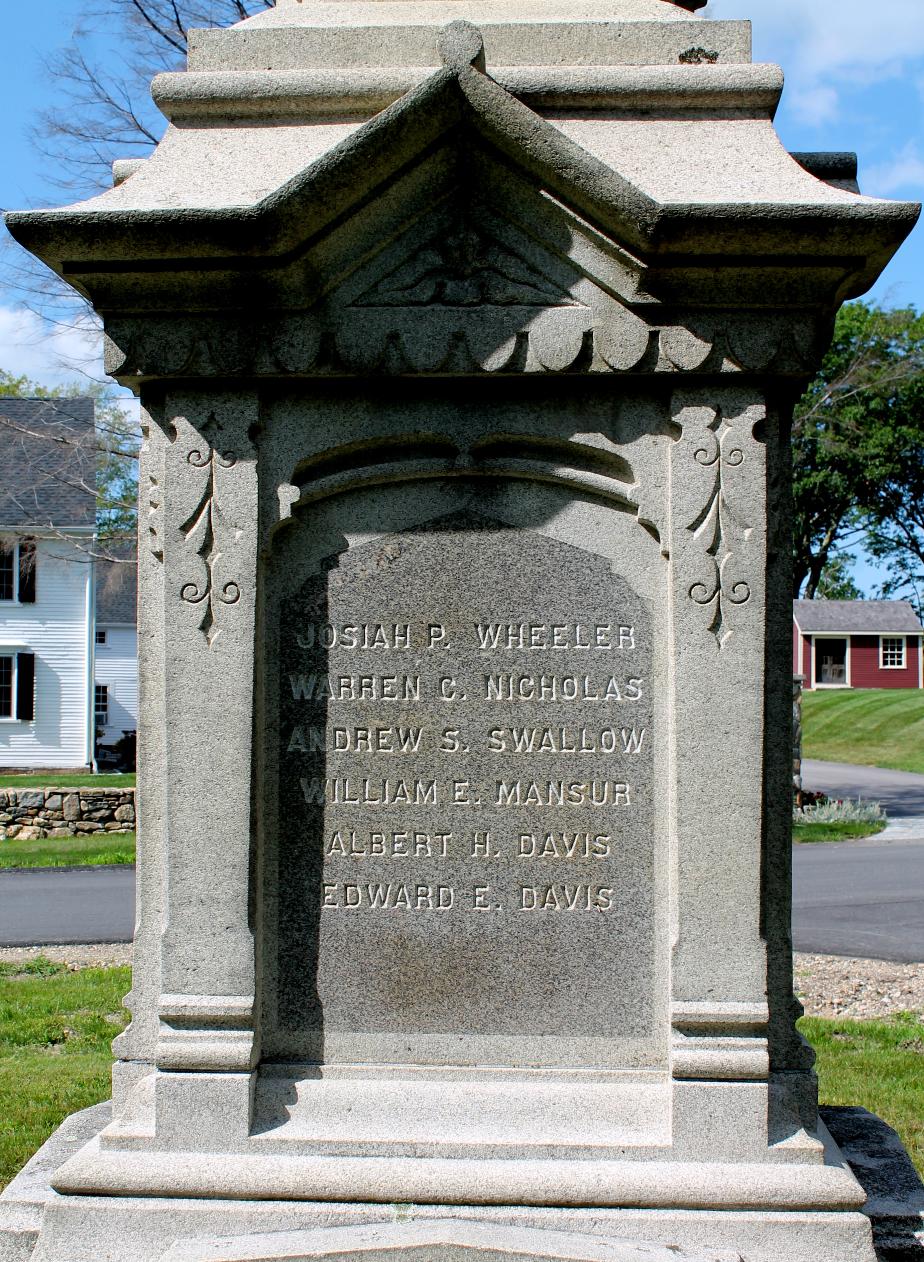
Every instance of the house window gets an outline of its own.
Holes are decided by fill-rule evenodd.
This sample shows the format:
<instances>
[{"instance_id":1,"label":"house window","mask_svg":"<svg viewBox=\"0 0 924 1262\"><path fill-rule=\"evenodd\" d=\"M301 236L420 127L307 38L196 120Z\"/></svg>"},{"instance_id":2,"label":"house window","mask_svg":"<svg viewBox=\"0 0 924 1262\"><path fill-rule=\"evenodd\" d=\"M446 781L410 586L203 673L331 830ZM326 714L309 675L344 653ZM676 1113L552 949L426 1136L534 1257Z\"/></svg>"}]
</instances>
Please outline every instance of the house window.
<instances>
[{"instance_id":1,"label":"house window","mask_svg":"<svg viewBox=\"0 0 924 1262\"><path fill-rule=\"evenodd\" d=\"M7 655L0 655L0 718L13 718L14 678L14 657Z\"/></svg>"},{"instance_id":2,"label":"house window","mask_svg":"<svg viewBox=\"0 0 924 1262\"><path fill-rule=\"evenodd\" d=\"M97 727L104 727L108 725L108 686L96 684L94 695L95 722Z\"/></svg>"},{"instance_id":3,"label":"house window","mask_svg":"<svg viewBox=\"0 0 924 1262\"><path fill-rule=\"evenodd\" d=\"M15 590L14 582L15 576L16 547L2 546L0 550L0 600L9 601L14 600Z\"/></svg>"},{"instance_id":4,"label":"house window","mask_svg":"<svg viewBox=\"0 0 924 1262\"><path fill-rule=\"evenodd\" d=\"M0 601L12 601L17 600L21 603L34 603L36 599L36 553L35 542L30 539L23 539L16 543L0 545Z\"/></svg>"},{"instance_id":5,"label":"house window","mask_svg":"<svg viewBox=\"0 0 924 1262\"><path fill-rule=\"evenodd\" d=\"M905 637L880 637L880 664L883 669L905 669Z\"/></svg>"},{"instance_id":6,"label":"house window","mask_svg":"<svg viewBox=\"0 0 924 1262\"><path fill-rule=\"evenodd\" d=\"M35 656L31 653L25 651L13 653L0 652L0 719L13 719L31 722L35 717Z\"/></svg>"},{"instance_id":7,"label":"house window","mask_svg":"<svg viewBox=\"0 0 924 1262\"><path fill-rule=\"evenodd\" d=\"M107 631L104 629L96 629L95 634L95 642L98 646L102 645L103 647L107 642Z\"/></svg>"}]
</instances>

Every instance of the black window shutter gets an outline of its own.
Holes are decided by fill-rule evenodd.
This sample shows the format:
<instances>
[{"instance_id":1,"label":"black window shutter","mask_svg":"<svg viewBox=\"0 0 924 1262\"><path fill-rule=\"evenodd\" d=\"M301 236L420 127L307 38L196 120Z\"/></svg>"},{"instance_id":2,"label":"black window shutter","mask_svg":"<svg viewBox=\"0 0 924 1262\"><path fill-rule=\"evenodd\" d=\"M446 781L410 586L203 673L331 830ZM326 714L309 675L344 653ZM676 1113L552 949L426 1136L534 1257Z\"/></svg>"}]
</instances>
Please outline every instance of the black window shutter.
<instances>
[{"instance_id":1,"label":"black window shutter","mask_svg":"<svg viewBox=\"0 0 924 1262\"><path fill-rule=\"evenodd\" d=\"M19 555L18 595L20 603L36 603L36 548L34 540L25 539L20 542Z\"/></svg>"},{"instance_id":2,"label":"black window shutter","mask_svg":"<svg viewBox=\"0 0 924 1262\"><path fill-rule=\"evenodd\" d=\"M35 659L33 654L27 653L17 653L17 662L16 719L32 721L35 715Z\"/></svg>"}]
</instances>

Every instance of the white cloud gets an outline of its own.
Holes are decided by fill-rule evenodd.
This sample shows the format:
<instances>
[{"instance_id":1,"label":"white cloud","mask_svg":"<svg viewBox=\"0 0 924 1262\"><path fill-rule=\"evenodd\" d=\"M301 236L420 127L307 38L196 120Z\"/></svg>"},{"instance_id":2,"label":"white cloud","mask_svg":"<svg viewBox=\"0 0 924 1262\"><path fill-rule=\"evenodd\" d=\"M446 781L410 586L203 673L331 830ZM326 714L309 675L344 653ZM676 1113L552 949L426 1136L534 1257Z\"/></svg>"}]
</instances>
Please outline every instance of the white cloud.
<instances>
[{"instance_id":1,"label":"white cloud","mask_svg":"<svg viewBox=\"0 0 924 1262\"><path fill-rule=\"evenodd\" d=\"M88 377L98 381L102 378L102 357L101 334L96 328L77 328L49 323L30 310L0 305L0 368L14 376L26 376L41 385L54 386Z\"/></svg>"},{"instance_id":2,"label":"white cloud","mask_svg":"<svg viewBox=\"0 0 924 1262\"><path fill-rule=\"evenodd\" d=\"M885 197L898 193L915 194L920 195L924 189L924 156L915 141L908 141L893 158L867 168L864 177L864 190L873 195Z\"/></svg>"},{"instance_id":3,"label":"white cloud","mask_svg":"<svg viewBox=\"0 0 924 1262\"><path fill-rule=\"evenodd\" d=\"M756 56L782 63L787 73L793 105L809 121L828 121L837 107L836 87L846 83L867 84L907 74L915 62L924 57L924 7L921 0L880 0L873 6L869 0L710 0L706 13L712 19L751 18Z\"/></svg>"},{"instance_id":4,"label":"white cloud","mask_svg":"<svg viewBox=\"0 0 924 1262\"><path fill-rule=\"evenodd\" d=\"M817 74L838 73L861 68L885 67L891 62L905 63L924 54L924 16L920 0L881 0L874 6L867 0L711 0L707 10L709 16L719 18L749 18L753 21L756 44L766 44L769 40L786 48L806 70Z\"/></svg>"},{"instance_id":5,"label":"white cloud","mask_svg":"<svg viewBox=\"0 0 924 1262\"><path fill-rule=\"evenodd\" d=\"M837 117L839 102L836 90L828 86L819 85L805 89L794 88L789 95L789 105L798 120L812 125L818 125L828 122Z\"/></svg>"}]
</instances>

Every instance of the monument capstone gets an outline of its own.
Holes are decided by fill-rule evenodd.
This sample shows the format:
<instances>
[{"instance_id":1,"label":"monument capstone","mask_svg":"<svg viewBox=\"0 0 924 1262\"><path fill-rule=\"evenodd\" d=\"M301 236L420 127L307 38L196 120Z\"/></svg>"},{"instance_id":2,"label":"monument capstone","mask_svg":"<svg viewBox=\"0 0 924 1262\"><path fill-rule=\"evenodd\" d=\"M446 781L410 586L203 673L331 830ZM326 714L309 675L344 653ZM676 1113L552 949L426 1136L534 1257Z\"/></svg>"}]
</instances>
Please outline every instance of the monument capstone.
<instances>
[{"instance_id":1,"label":"monument capstone","mask_svg":"<svg viewBox=\"0 0 924 1262\"><path fill-rule=\"evenodd\" d=\"M6 1262L198 1262L317 1259L621 1262L873 1262L864 1192L819 1119L811 1052L796 1030L790 954L791 683L789 654L788 419L845 299L865 291L910 229L919 208L860 196L849 155L787 154L771 126L783 75L751 61L748 23L703 20L697 0L284 0L230 29L190 32L188 70L156 77L153 97L171 124L147 161L117 164L113 189L74 207L9 215L11 232L93 302L105 323L107 371L139 393L143 410L139 559L141 678L138 909L130 1026L116 1041L112 1103L71 1117L0 1199L0 1257Z\"/></svg>"}]
</instances>

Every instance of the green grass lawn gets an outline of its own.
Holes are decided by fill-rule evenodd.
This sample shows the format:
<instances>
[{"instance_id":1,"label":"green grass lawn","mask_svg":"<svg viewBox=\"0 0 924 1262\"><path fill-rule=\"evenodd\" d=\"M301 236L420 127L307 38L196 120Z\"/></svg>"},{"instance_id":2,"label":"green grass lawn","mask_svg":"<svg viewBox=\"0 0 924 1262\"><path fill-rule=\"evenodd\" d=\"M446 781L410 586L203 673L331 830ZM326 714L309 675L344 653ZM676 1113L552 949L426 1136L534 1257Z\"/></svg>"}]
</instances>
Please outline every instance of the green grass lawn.
<instances>
[{"instance_id":1,"label":"green grass lawn","mask_svg":"<svg viewBox=\"0 0 924 1262\"><path fill-rule=\"evenodd\" d=\"M814 822L801 824L793 823L793 841L797 843L816 843L835 842L870 836L882 831L886 826L886 821L874 823L866 822L839 821L827 823Z\"/></svg>"},{"instance_id":2,"label":"green grass lawn","mask_svg":"<svg viewBox=\"0 0 924 1262\"><path fill-rule=\"evenodd\" d=\"M0 839L0 869L120 864L135 863L135 832L125 833L100 833L66 837L52 837L36 840Z\"/></svg>"},{"instance_id":3,"label":"green grass lawn","mask_svg":"<svg viewBox=\"0 0 924 1262\"><path fill-rule=\"evenodd\" d=\"M72 788L76 787L99 788L134 788L136 783L136 773L84 774L61 774L51 771L40 774L0 774L0 788Z\"/></svg>"},{"instance_id":4,"label":"green grass lawn","mask_svg":"<svg viewBox=\"0 0 924 1262\"><path fill-rule=\"evenodd\" d=\"M0 964L0 1188L4 1185L69 1113L109 1098L110 1041L128 1019L120 1003L130 986L130 968L90 969L74 973L41 957L21 964ZM878 1022L804 1018L799 1025L817 1050L821 1102L829 1104L861 1105L880 1115L899 1132L919 1170L924 1174L924 1020L906 1015Z\"/></svg>"},{"instance_id":5,"label":"green grass lawn","mask_svg":"<svg viewBox=\"0 0 924 1262\"><path fill-rule=\"evenodd\" d=\"M809 758L882 767L924 773L924 690L895 690L821 691L805 692L803 700L803 756Z\"/></svg>"},{"instance_id":6,"label":"green grass lawn","mask_svg":"<svg viewBox=\"0 0 924 1262\"><path fill-rule=\"evenodd\" d=\"M120 1003L130 986L130 968L90 969L70 974L63 966L38 959L25 965L0 965L0 1187L7 1182L69 1113L109 1098L110 1090L111 1041L128 1019Z\"/></svg>"},{"instance_id":7,"label":"green grass lawn","mask_svg":"<svg viewBox=\"0 0 924 1262\"><path fill-rule=\"evenodd\" d=\"M924 1176L924 1019L904 1013L886 1021L803 1018L799 1024L803 1033L816 1050L820 1100L825 1104L862 1106L879 1115L898 1132L919 1172Z\"/></svg>"}]
</instances>

